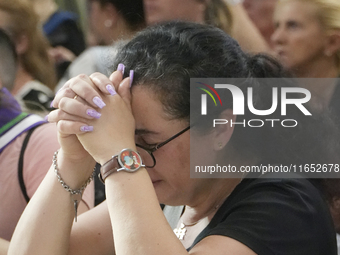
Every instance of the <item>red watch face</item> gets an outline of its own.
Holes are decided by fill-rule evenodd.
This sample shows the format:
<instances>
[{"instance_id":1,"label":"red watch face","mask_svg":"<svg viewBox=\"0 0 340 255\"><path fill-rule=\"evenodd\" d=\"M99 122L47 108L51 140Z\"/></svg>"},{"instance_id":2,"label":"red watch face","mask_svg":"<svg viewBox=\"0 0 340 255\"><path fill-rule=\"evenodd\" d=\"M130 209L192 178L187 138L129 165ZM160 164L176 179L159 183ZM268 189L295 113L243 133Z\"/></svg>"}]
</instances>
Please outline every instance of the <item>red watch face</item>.
<instances>
[{"instance_id":1,"label":"red watch face","mask_svg":"<svg viewBox=\"0 0 340 255\"><path fill-rule=\"evenodd\" d=\"M121 166L127 170L134 171L139 169L142 165L142 161L140 155L136 152L130 149L124 149L119 155L118 160Z\"/></svg>"}]
</instances>

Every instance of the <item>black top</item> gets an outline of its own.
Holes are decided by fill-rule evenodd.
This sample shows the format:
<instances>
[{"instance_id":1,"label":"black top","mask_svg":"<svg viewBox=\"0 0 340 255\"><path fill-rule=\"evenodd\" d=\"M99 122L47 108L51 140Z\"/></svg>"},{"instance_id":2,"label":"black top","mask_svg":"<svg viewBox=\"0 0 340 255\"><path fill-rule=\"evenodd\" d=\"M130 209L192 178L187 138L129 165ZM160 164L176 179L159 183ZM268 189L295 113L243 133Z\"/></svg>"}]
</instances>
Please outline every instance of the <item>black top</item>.
<instances>
[{"instance_id":1,"label":"black top","mask_svg":"<svg viewBox=\"0 0 340 255\"><path fill-rule=\"evenodd\" d=\"M260 255L314 255L318 254L337 255L336 236L332 220L327 206L317 189L307 179L269 179L269 173L266 178L250 179L244 179L235 189L220 208L210 223L198 236L189 250L196 244L204 238L210 235L220 235L232 238L246 245L256 253Z\"/></svg>"}]
</instances>

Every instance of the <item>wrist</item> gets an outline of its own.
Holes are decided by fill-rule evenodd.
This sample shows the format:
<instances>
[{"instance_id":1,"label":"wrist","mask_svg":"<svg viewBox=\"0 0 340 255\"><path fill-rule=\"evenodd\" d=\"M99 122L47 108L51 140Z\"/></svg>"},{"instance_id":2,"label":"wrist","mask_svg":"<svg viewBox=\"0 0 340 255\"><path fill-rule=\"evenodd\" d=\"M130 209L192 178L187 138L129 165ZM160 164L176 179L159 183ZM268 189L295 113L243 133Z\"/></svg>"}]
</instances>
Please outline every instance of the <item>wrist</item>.
<instances>
[{"instance_id":1,"label":"wrist","mask_svg":"<svg viewBox=\"0 0 340 255\"><path fill-rule=\"evenodd\" d=\"M67 155L66 156L61 148L56 156L56 162L53 162L53 165L56 164L58 169L59 174L68 185L72 189L79 189L88 179L91 176L96 163L93 158L89 157L80 159L78 158L76 159Z\"/></svg>"},{"instance_id":2,"label":"wrist","mask_svg":"<svg viewBox=\"0 0 340 255\"><path fill-rule=\"evenodd\" d=\"M53 159L53 163L52 165L56 176L58 181L64 189L66 191L70 194L72 200L74 205L75 215L75 220L77 223L77 214L79 203L81 202L83 193L88 184L92 181L95 175L95 172L96 168L94 167L91 175L84 183L80 188L76 189L71 188L68 184L64 181L59 172L57 160L58 153L58 149L54 154Z\"/></svg>"}]
</instances>

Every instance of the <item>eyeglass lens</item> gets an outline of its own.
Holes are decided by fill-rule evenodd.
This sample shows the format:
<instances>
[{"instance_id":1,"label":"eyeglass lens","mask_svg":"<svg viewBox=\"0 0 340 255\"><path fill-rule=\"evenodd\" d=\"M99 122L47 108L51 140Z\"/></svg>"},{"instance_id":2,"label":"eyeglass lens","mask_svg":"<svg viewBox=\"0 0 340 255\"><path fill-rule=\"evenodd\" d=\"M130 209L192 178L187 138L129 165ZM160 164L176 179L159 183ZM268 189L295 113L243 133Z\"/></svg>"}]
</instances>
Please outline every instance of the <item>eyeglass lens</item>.
<instances>
[{"instance_id":1,"label":"eyeglass lens","mask_svg":"<svg viewBox=\"0 0 340 255\"><path fill-rule=\"evenodd\" d=\"M154 167L155 163L155 161L151 154L144 149L140 147L137 144L137 151L141 157L144 165L149 168Z\"/></svg>"}]
</instances>

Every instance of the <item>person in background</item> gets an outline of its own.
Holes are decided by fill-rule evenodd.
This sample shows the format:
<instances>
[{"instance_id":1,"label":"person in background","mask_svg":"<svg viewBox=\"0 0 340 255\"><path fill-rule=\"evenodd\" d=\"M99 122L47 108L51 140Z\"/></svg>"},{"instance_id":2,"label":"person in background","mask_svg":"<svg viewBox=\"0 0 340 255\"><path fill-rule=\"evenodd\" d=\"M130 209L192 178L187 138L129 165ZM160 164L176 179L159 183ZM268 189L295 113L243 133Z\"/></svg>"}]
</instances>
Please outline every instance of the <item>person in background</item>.
<instances>
[{"instance_id":1,"label":"person in background","mask_svg":"<svg viewBox=\"0 0 340 255\"><path fill-rule=\"evenodd\" d=\"M177 20L181 20L209 24L217 27L229 34L238 41L240 45L245 51L252 52L269 52L269 46L248 16L242 5L242 0L189 0L185 1L179 0L144 0L144 6L147 25L150 25L166 21Z\"/></svg>"},{"instance_id":2,"label":"person in background","mask_svg":"<svg viewBox=\"0 0 340 255\"><path fill-rule=\"evenodd\" d=\"M118 41L127 40L131 38L136 32L145 27L143 0L88 0L89 10L89 20L91 31L97 39L99 44L106 45L102 46L92 47L87 50L77 58L74 61L70 66L63 77L59 81L55 91L60 89L64 84L69 79L83 73L89 75L95 72L99 72L107 74L111 73L111 59L115 54Z\"/></svg>"},{"instance_id":3,"label":"person in background","mask_svg":"<svg viewBox=\"0 0 340 255\"><path fill-rule=\"evenodd\" d=\"M295 76L299 78L314 78L312 79L299 79L300 85L306 88L312 92L311 106L315 112L324 112L330 110L338 126L340 126L340 83L338 78L340 71L340 1L334 0L279 0L276 8L274 17L275 31L272 37L275 52L277 57L286 68ZM323 192L330 208L337 233L340 232L340 206L339 179L325 179L322 184ZM340 248L340 241L339 234L337 234L338 246ZM316 78L328 78L326 79L314 79Z\"/></svg>"},{"instance_id":4,"label":"person in background","mask_svg":"<svg viewBox=\"0 0 340 255\"><path fill-rule=\"evenodd\" d=\"M117 70L110 77L97 73L90 76L81 75L70 80L56 96L53 105L57 109L49 114L48 120L57 123L62 148L54 157L53 165L19 221L7 255L36 254L132 254L137 255L232 254L255 255L282 254L337 255L334 227L328 208L319 191L311 182L298 173L290 173L284 178L278 173L268 173L263 176L259 173L221 178L190 178L191 155L195 160L194 165L247 165L252 166L309 162L324 162L339 157L332 146L337 139L332 124L323 121L323 116L306 116L296 107L292 107L287 114L287 118L299 119L299 128L273 128L268 124L264 129L229 125L212 128L212 119L220 118L237 121L254 117L247 109L244 115L234 115L232 95L228 89L218 91L222 101L220 108L213 106L202 121L200 100L192 100L190 77L245 78L249 81L235 85L246 97L250 87L254 89L254 109L272 104L272 88L290 86L271 83L263 84L257 82L258 77L283 77L282 67L274 60L264 55L249 56L242 51L237 42L220 29L196 23L173 22L147 28L126 44L114 59ZM57 168L64 180L75 190L82 186L91 174L95 161L102 165L101 176L106 186L106 206L99 206L79 217L79 222L72 227L74 213L71 197L57 181L53 170ZM186 205L177 219L177 226L174 233L162 213L159 203L170 205ZM98 119L92 120L85 114L89 108L101 114ZM276 110L270 117L276 119L282 114ZM197 87L195 99L200 99L201 91ZM43 214L51 210L54 214ZM269 116L257 116L264 119Z\"/></svg>"},{"instance_id":5,"label":"person in background","mask_svg":"<svg viewBox=\"0 0 340 255\"><path fill-rule=\"evenodd\" d=\"M35 11L39 17L40 24L42 25L44 34L47 38L52 48L48 51L56 63L57 75L57 79L60 79L66 70L70 63L74 60L76 56L80 55L86 48L84 36L79 26L77 17L74 13L60 10L54 0L30 0L32 3Z\"/></svg>"},{"instance_id":6,"label":"person in background","mask_svg":"<svg viewBox=\"0 0 340 255\"><path fill-rule=\"evenodd\" d=\"M48 48L49 46L40 29L38 16L34 12L33 7L30 1L14 0L9 1L5 0L0 0L0 28L4 29L10 36L14 42L18 58L18 64L17 75L14 84L9 84L13 87L8 88L11 92L20 102L24 102L25 108L30 111L45 112L50 109L50 104L54 96L54 88L56 84L56 80L54 64L48 54Z\"/></svg>"},{"instance_id":7,"label":"person in background","mask_svg":"<svg viewBox=\"0 0 340 255\"><path fill-rule=\"evenodd\" d=\"M300 79L301 86L308 88L312 93L311 107L317 112L321 112L328 108L333 111L336 118L340 121L340 85L336 78L339 77L340 67L340 1L334 0L279 0L274 15L275 32L273 33L272 38L275 53L279 61L297 78L334 78L334 79L308 79L306 84L303 79Z\"/></svg>"},{"instance_id":8,"label":"person in background","mask_svg":"<svg viewBox=\"0 0 340 255\"><path fill-rule=\"evenodd\" d=\"M0 138L0 245L0 255L7 254L8 243L11 239L15 227L24 209L38 187L51 163L50 158L56 150L60 147L58 142L56 126L46 122L39 116L22 112L19 105L6 88L11 86L16 77L17 57L14 44L6 33L0 29ZM93 185L89 185L84 194L83 199L79 206L79 212L82 213L93 207L94 199Z\"/></svg>"},{"instance_id":9,"label":"person in background","mask_svg":"<svg viewBox=\"0 0 340 255\"><path fill-rule=\"evenodd\" d=\"M136 1L112 0L88 0L89 10L89 20L91 32L92 32L97 40L99 45L109 45L118 40L131 38L136 32L145 27L143 6L140 0Z\"/></svg>"},{"instance_id":10,"label":"person in background","mask_svg":"<svg viewBox=\"0 0 340 255\"><path fill-rule=\"evenodd\" d=\"M274 30L274 26L273 17L275 8L277 1L278 0L244 0L243 5L249 17L257 28L258 28L260 32L266 41L268 45L272 46L271 35L273 34Z\"/></svg>"}]
</instances>

